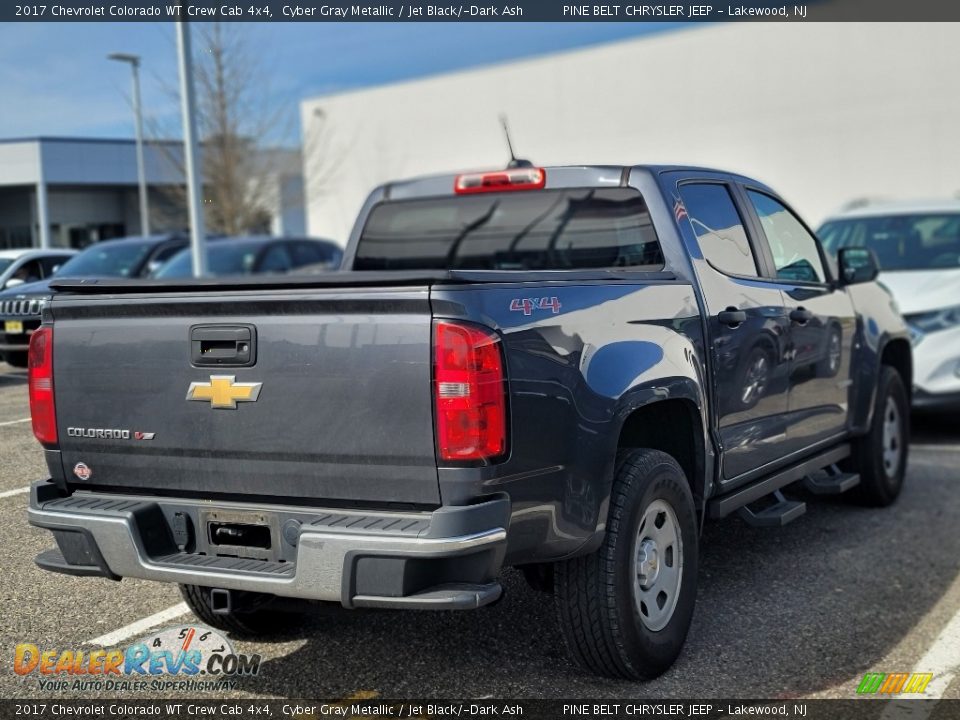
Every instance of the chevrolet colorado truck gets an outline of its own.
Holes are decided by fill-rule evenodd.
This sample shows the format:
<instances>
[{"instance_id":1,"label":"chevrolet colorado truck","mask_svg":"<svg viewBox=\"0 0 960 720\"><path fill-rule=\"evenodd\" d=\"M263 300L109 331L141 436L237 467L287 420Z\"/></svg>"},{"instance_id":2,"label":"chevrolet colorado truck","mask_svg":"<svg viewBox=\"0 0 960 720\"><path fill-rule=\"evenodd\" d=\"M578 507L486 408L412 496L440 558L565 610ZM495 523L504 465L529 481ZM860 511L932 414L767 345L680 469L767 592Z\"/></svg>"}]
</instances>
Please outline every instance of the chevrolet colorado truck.
<instances>
[{"instance_id":1,"label":"chevrolet colorado truck","mask_svg":"<svg viewBox=\"0 0 960 720\"><path fill-rule=\"evenodd\" d=\"M650 678L667 669L681 650L694 610L702 522L738 513L749 524L778 526L801 516L813 494L847 493L865 505L888 506L900 492L907 462L911 352L907 330L889 294L875 282L876 260L865 248L845 248L835 262L790 207L770 188L746 177L690 166L511 168L393 183L375 189L362 209L345 252L342 273L233 280L60 280L30 344L29 387L34 434L43 445L51 478L32 485L29 522L53 532L57 547L36 558L41 568L66 574L178 582L189 607L208 625L241 633L273 632L293 600L323 601L331 608L462 609L488 605L501 597L500 571L519 566L534 587L553 592L569 653L591 672L632 679Z\"/></svg>"}]
</instances>

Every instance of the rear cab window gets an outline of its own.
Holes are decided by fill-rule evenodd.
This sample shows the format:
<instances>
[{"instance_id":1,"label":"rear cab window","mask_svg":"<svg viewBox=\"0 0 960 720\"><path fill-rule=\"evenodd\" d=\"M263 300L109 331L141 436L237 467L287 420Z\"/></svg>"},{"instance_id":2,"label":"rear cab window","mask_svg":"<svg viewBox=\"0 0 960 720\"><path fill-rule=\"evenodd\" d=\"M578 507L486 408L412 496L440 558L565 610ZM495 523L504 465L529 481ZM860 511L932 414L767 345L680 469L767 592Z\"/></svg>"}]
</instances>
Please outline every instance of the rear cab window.
<instances>
[{"instance_id":1,"label":"rear cab window","mask_svg":"<svg viewBox=\"0 0 960 720\"><path fill-rule=\"evenodd\" d=\"M664 259L645 200L636 189L621 188L570 188L444 196L381 203L373 208L360 235L352 269L357 270L416 270L441 269L488 270L554 270L627 267L655 271L663 269Z\"/></svg>"}]
</instances>

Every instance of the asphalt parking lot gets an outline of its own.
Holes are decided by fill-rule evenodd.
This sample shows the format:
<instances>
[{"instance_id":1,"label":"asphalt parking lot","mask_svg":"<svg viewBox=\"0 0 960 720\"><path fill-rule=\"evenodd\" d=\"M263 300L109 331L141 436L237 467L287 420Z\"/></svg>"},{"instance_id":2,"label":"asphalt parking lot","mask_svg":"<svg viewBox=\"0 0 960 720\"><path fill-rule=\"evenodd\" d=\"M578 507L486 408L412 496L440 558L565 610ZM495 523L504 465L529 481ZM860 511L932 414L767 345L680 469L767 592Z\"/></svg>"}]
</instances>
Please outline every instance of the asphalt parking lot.
<instances>
[{"instance_id":1,"label":"asphalt parking lot","mask_svg":"<svg viewBox=\"0 0 960 720\"><path fill-rule=\"evenodd\" d=\"M698 607L686 648L674 669L655 681L639 684L596 679L575 668L565 657L550 597L528 589L518 573L507 573L505 599L494 607L467 613L371 612L312 616L301 626L264 641L234 641L238 651L263 655L259 676L246 679L225 696L295 698L453 698L512 697L747 698L852 697L864 672L935 672L930 690L945 698L960 698L960 545L960 430L955 417L943 416L916 425L907 485L898 504L886 510L864 510L836 500L812 500L805 517L781 530L756 530L735 519L707 526L703 539ZM23 679L12 672L14 645L28 641L42 648L93 649L89 641L109 635L114 647L142 636L151 628L190 622L175 587L132 580L81 579L41 572L32 562L35 555L53 544L49 534L26 525L27 484L45 473L40 450L33 438L28 417L25 373L0 365L0 572L0 598L4 620L0 627L0 685L4 698L76 697L69 693L40 691L35 675Z\"/></svg>"}]
</instances>

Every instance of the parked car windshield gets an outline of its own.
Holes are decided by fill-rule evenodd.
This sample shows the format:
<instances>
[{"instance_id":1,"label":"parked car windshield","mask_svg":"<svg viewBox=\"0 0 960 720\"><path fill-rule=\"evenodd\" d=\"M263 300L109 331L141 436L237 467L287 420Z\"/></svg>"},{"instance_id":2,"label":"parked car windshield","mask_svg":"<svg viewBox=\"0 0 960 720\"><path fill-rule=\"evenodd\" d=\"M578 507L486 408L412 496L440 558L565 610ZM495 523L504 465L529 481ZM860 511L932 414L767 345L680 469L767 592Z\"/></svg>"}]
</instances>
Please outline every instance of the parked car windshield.
<instances>
[{"instance_id":1,"label":"parked car windshield","mask_svg":"<svg viewBox=\"0 0 960 720\"><path fill-rule=\"evenodd\" d=\"M663 257L645 201L636 190L628 188L575 188L451 196L382 203L373 209L362 232L353 265L354 270L431 269L483 269L514 270L562 269L643 266L650 269L662 269Z\"/></svg>"},{"instance_id":2,"label":"parked car windshield","mask_svg":"<svg viewBox=\"0 0 960 720\"><path fill-rule=\"evenodd\" d=\"M4 272L15 262L11 259L4 259L0 258L0 275Z\"/></svg>"},{"instance_id":3,"label":"parked car windshield","mask_svg":"<svg viewBox=\"0 0 960 720\"><path fill-rule=\"evenodd\" d=\"M914 214L840 219L825 223L818 233L825 247L833 254L844 247L866 247L872 249L876 255L881 269L886 271L931 269L960 267L960 213L945 213L933 214Z\"/></svg>"},{"instance_id":4,"label":"parked car windshield","mask_svg":"<svg viewBox=\"0 0 960 720\"><path fill-rule=\"evenodd\" d=\"M208 275L237 275L248 274L254 271L257 258L264 245L263 241L249 242L232 242L228 240L214 244L208 244L207 253ZM192 277L192 257L189 247L179 252L166 264L154 273L153 277L160 279L187 278Z\"/></svg>"},{"instance_id":5,"label":"parked car windshield","mask_svg":"<svg viewBox=\"0 0 960 720\"><path fill-rule=\"evenodd\" d=\"M141 243L132 242L96 244L88 247L65 262L56 273L58 277L130 277L136 273L155 244L149 240Z\"/></svg>"}]
</instances>

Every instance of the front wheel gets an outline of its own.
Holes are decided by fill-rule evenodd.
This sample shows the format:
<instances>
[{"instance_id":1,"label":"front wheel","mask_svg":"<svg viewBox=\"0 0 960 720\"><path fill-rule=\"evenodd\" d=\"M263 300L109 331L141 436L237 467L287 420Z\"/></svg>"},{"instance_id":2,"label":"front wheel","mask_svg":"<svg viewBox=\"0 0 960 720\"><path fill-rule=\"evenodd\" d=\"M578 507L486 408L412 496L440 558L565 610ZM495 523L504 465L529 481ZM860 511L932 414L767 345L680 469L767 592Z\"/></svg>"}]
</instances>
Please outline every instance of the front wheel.
<instances>
[{"instance_id":1,"label":"front wheel","mask_svg":"<svg viewBox=\"0 0 960 720\"><path fill-rule=\"evenodd\" d=\"M900 375L890 366L882 366L880 374L873 417L869 432L855 441L851 457L844 467L860 474L861 482L849 493L852 499L864 505L878 507L888 506L896 500L902 488L908 459L909 421L909 405L907 393Z\"/></svg>"},{"instance_id":2,"label":"front wheel","mask_svg":"<svg viewBox=\"0 0 960 720\"><path fill-rule=\"evenodd\" d=\"M696 514L690 488L683 471L671 456L657 450L641 449L627 452L618 459L605 538L599 551L555 565L555 599L563 634L571 656L586 669L601 675L636 680L654 678L670 667L682 649L692 618L696 593L698 555Z\"/></svg>"}]
</instances>

